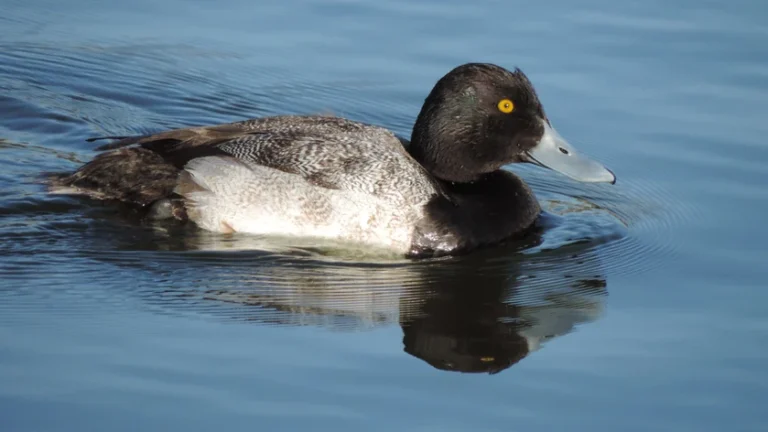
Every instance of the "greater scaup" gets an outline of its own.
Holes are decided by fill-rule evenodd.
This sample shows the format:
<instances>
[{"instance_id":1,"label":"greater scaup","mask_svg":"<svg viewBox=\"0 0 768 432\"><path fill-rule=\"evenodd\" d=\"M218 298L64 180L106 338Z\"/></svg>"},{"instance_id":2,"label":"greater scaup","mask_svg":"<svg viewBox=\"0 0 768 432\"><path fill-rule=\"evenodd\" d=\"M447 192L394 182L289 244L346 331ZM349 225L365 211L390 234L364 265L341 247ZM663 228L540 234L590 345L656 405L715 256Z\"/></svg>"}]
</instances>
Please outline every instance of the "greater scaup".
<instances>
[{"instance_id":1,"label":"greater scaup","mask_svg":"<svg viewBox=\"0 0 768 432\"><path fill-rule=\"evenodd\" d=\"M531 189L516 175L500 168L510 163L529 162L555 170L580 181L616 183L614 174L600 164L578 154L552 127L531 83L521 70L510 71L493 64L470 63L457 67L440 79L427 97L415 123L410 142L381 127L330 116L275 116L213 126L178 129L143 136L110 138L118 140L98 149L104 151L73 173L54 179L55 191L85 194L95 198L121 201L144 208L151 219L173 218L192 222L209 231L311 237L356 242L390 249L410 257L458 254L520 235L533 225L541 209Z\"/></svg>"}]
</instances>

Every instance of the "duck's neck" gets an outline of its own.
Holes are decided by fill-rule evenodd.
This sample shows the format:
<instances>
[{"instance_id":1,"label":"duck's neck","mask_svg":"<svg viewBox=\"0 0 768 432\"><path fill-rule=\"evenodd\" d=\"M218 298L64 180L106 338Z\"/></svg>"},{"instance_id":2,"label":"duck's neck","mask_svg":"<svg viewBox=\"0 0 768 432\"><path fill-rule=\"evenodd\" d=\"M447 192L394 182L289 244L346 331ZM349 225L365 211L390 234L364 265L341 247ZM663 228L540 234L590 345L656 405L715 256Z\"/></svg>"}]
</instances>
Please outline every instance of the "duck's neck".
<instances>
[{"instance_id":1,"label":"duck's neck","mask_svg":"<svg viewBox=\"0 0 768 432\"><path fill-rule=\"evenodd\" d=\"M537 200L531 189L516 175L508 171L498 170L481 176L477 181L470 183L457 183L440 181L445 196L436 197L425 206L425 216L417 227L414 242L414 255L429 255L458 252L497 243L524 233L533 225L541 210Z\"/></svg>"},{"instance_id":2,"label":"duck's neck","mask_svg":"<svg viewBox=\"0 0 768 432\"><path fill-rule=\"evenodd\" d=\"M436 115L425 107L417 118L413 128L408 151L412 157L424 167L434 177L444 181L455 183L469 183L477 181L483 174L496 169L479 165L473 152L475 146L471 143L481 139L473 136L468 130L457 129L455 125L445 125L441 116L439 121L429 120Z\"/></svg>"}]
</instances>

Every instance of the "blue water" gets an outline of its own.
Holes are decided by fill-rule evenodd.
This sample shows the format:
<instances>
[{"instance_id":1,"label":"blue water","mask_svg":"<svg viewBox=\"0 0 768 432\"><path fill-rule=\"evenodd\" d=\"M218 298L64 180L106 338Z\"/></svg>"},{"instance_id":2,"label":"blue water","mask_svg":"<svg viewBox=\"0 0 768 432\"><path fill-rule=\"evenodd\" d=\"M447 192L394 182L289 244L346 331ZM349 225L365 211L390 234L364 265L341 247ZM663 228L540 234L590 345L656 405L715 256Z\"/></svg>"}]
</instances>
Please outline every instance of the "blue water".
<instances>
[{"instance_id":1,"label":"blue water","mask_svg":"<svg viewBox=\"0 0 768 432\"><path fill-rule=\"evenodd\" d=\"M0 18L0 426L3 431L265 430L548 431L766 431L768 390L768 229L768 164L768 8L755 1L612 2L607 0L531 2L491 1L161 1L129 2L2 0ZM296 248L148 224L109 206L72 197L48 195L42 183L43 173L71 170L94 155L91 135L127 135L283 113L331 113L386 126L406 137L430 86L451 68L472 60L522 68L533 82L555 127L576 146L607 165L619 176L617 185L584 185L532 166L512 167L531 185L552 217L544 233L526 244L488 250L465 257L418 263L373 260L321 248Z\"/></svg>"}]
</instances>

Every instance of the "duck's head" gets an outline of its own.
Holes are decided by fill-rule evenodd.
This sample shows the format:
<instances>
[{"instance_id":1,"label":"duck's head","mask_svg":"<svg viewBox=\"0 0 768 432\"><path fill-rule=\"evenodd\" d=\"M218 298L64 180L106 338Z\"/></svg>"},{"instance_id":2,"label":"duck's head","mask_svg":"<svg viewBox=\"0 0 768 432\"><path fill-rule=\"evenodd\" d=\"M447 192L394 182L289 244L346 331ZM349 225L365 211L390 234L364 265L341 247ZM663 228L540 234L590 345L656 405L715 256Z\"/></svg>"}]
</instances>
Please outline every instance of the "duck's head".
<instances>
[{"instance_id":1,"label":"duck's head","mask_svg":"<svg viewBox=\"0 0 768 432\"><path fill-rule=\"evenodd\" d=\"M471 63L457 67L440 79L426 99L413 130L410 147L411 154L436 177L449 182L471 182L510 163L529 162L557 171L578 181L615 183L616 176L601 164L580 154L554 130L548 119L532 85L523 72L518 69L510 71L496 65Z\"/></svg>"}]
</instances>

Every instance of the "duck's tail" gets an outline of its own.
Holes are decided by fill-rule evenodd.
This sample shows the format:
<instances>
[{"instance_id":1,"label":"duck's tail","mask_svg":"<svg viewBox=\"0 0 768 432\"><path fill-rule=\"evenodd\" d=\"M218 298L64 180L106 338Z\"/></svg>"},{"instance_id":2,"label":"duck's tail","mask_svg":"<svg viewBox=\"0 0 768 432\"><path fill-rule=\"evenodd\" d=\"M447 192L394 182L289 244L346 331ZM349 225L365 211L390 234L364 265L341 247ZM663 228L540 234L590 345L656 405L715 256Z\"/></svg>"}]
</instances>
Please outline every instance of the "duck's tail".
<instances>
[{"instance_id":1,"label":"duck's tail","mask_svg":"<svg viewBox=\"0 0 768 432\"><path fill-rule=\"evenodd\" d=\"M147 149L140 148L124 148L100 154L73 173L67 174L55 174L49 177L49 194L85 195L95 199L116 200L143 207L159 199L168 197L173 193L179 169L168 163L157 154Z\"/></svg>"}]
</instances>

